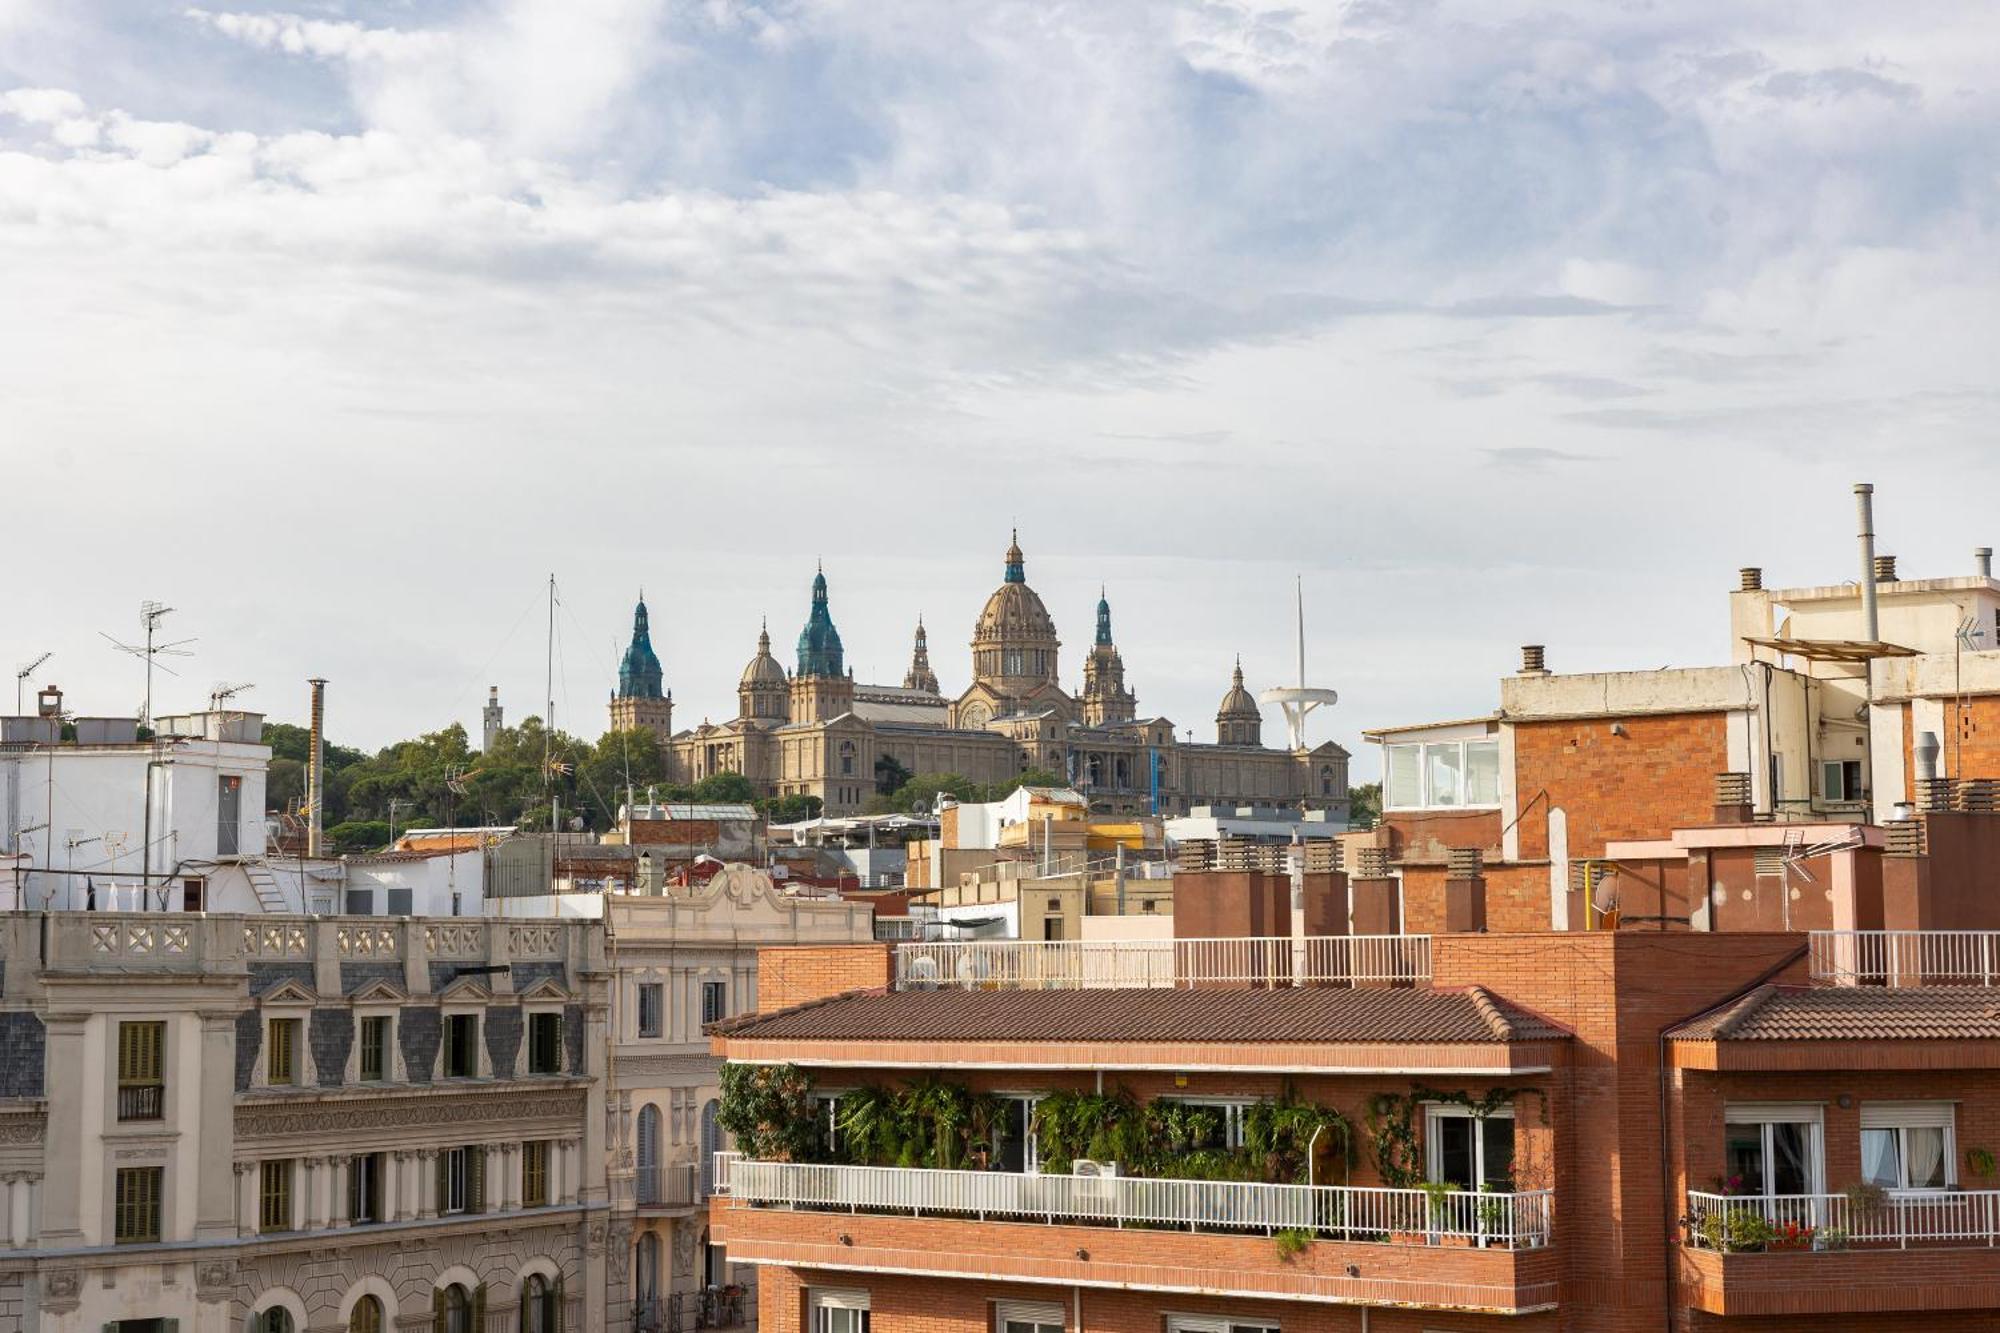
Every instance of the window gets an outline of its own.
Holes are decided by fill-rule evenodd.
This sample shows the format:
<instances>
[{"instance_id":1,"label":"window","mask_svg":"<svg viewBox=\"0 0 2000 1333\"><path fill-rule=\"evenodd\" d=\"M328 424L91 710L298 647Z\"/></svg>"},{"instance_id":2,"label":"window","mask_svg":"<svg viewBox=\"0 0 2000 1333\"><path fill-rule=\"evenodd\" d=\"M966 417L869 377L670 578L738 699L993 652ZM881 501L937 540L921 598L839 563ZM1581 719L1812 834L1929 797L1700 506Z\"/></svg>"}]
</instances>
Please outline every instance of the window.
<instances>
[{"instance_id":1,"label":"window","mask_svg":"<svg viewBox=\"0 0 2000 1333\"><path fill-rule=\"evenodd\" d=\"M544 1277L536 1273L528 1277L523 1284L520 1314L520 1326L522 1333L556 1333L558 1322L556 1303L557 1297L556 1288Z\"/></svg>"},{"instance_id":2,"label":"window","mask_svg":"<svg viewBox=\"0 0 2000 1333\"><path fill-rule=\"evenodd\" d=\"M383 1081L388 1077L391 1019L386 1016L363 1017L360 1023L359 1042L359 1078L363 1081Z\"/></svg>"},{"instance_id":3,"label":"window","mask_svg":"<svg viewBox=\"0 0 2000 1333\"><path fill-rule=\"evenodd\" d=\"M1281 1333L1277 1326L1251 1321L1240 1321L1214 1316L1191 1316L1169 1315L1167 1322L1168 1333Z\"/></svg>"},{"instance_id":4,"label":"window","mask_svg":"<svg viewBox=\"0 0 2000 1333\"><path fill-rule=\"evenodd\" d=\"M439 1155L438 1199L440 1213L478 1213L484 1211L484 1148L473 1146L449 1149Z\"/></svg>"},{"instance_id":5,"label":"window","mask_svg":"<svg viewBox=\"0 0 2000 1333\"><path fill-rule=\"evenodd\" d=\"M702 1003L702 1021L704 1025L719 1021L727 1016L728 1012L726 982L716 981L704 981L702 985L701 999Z\"/></svg>"},{"instance_id":6,"label":"window","mask_svg":"<svg viewBox=\"0 0 2000 1333\"><path fill-rule=\"evenodd\" d=\"M478 1016L474 1014L458 1014L446 1016L443 1035L445 1076L453 1078L470 1078L478 1076Z\"/></svg>"},{"instance_id":7,"label":"window","mask_svg":"<svg viewBox=\"0 0 2000 1333\"><path fill-rule=\"evenodd\" d=\"M1064 1333L1063 1307L1058 1303L1007 1301L996 1301L994 1308L994 1333Z\"/></svg>"},{"instance_id":8,"label":"window","mask_svg":"<svg viewBox=\"0 0 2000 1333\"><path fill-rule=\"evenodd\" d=\"M813 1289L810 1296L812 1318L810 1333L870 1333L869 1293L864 1290Z\"/></svg>"},{"instance_id":9,"label":"window","mask_svg":"<svg viewBox=\"0 0 2000 1333\"><path fill-rule=\"evenodd\" d=\"M638 987L638 1022L639 1036L656 1038L662 1035L663 987L662 983L641 983Z\"/></svg>"},{"instance_id":10,"label":"window","mask_svg":"<svg viewBox=\"0 0 2000 1333\"><path fill-rule=\"evenodd\" d=\"M293 1085L298 1081L297 1040L300 1019L271 1019L268 1024L268 1040L266 1070L266 1082L273 1086Z\"/></svg>"},{"instance_id":11,"label":"window","mask_svg":"<svg viewBox=\"0 0 2000 1333\"><path fill-rule=\"evenodd\" d=\"M160 1238L161 1204L164 1168L160 1167L118 1168L115 1179L114 1241L119 1244L157 1242Z\"/></svg>"},{"instance_id":12,"label":"window","mask_svg":"<svg viewBox=\"0 0 2000 1333\"><path fill-rule=\"evenodd\" d=\"M1865 799L1862 784L1862 764L1858 761L1827 761L1822 764L1822 795L1824 800L1831 802L1858 802Z\"/></svg>"},{"instance_id":13,"label":"window","mask_svg":"<svg viewBox=\"0 0 2000 1333\"><path fill-rule=\"evenodd\" d=\"M1216 1123L1212 1136L1206 1141L1193 1144L1196 1149L1212 1149L1216 1148L1237 1149L1245 1144L1245 1120L1250 1104L1245 1102L1208 1101L1200 1098L1185 1099L1185 1104L1216 1113Z\"/></svg>"},{"instance_id":14,"label":"window","mask_svg":"<svg viewBox=\"0 0 2000 1333\"><path fill-rule=\"evenodd\" d=\"M548 1141L528 1141L523 1144L522 1161L522 1207L544 1207L550 1205L549 1188L549 1155L550 1145Z\"/></svg>"},{"instance_id":15,"label":"window","mask_svg":"<svg viewBox=\"0 0 2000 1333\"><path fill-rule=\"evenodd\" d=\"M823 1149L834 1160L838 1160L841 1139L839 1117L839 1095L817 1094L813 1098L815 1106L815 1118L820 1128L820 1135Z\"/></svg>"},{"instance_id":16,"label":"window","mask_svg":"<svg viewBox=\"0 0 2000 1333\"><path fill-rule=\"evenodd\" d=\"M410 916L413 911L413 890L408 888L398 888L392 887L385 890L388 916Z\"/></svg>"},{"instance_id":17,"label":"window","mask_svg":"<svg viewBox=\"0 0 2000 1333\"><path fill-rule=\"evenodd\" d=\"M119 1050L117 1116L120 1122L162 1119L164 1099L163 1070L165 1023L156 1021L120 1022L118 1026Z\"/></svg>"},{"instance_id":18,"label":"window","mask_svg":"<svg viewBox=\"0 0 2000 1333\"><path fill-rule=\"evenodd\" d=\"M218 780L217 834L217 856L236 856L240 848L242 777L237 775L219 775Z\"/></svg>"},{"instance_id":19,"label":"window","mask_svg":"<svg viewBox=\"0 0 2000 1333\"><path fill-rule=\"evenodd\" d=\"M1497 740L1471 740L1387 745L1385 803L1391 808L1429 808L1469 806L1493 806L1499 804L1499 748Z\"/></svg>"},{"instance_id":20,"label":"window","mask_svg":"<svg viewBox=\"0 0 2000 1333\"><path fill-rule=\"evenodd\" d=\"M293 1229L292 1187L293 1177L293 1160L266 1160L260 1165L259 1196L259 1231L265 1233L283 1232Z\"/></svg>"},{"instance_id":21,"label":"window","mask_svg":"<svg viewBox=\"0 0 2000 1333\"><path fill-rule=\"evenodd\" d=\"M700 1113L699 1130L699 1140L701 1157L701 1194L704 1200L714 1192L715 1155L722 1151L724 1145L719 1120L719 1101L712 1099L704 1104Z\"/></svg>"},{"instance_id":22,"label":"window","mask_svg":"<svg viewBox=\"0 0 2000 1333\"><path fill-rule=\"evenodd\" d=\"M1863 1103L1860 1116L1862 1173L1867 1182L1890 1190L1943 1190L1955 1187L1954 1107L1949 1103Z\"/></svg>"},{"instance_id":23,"label":"window","mask_svg":"<svg viewBox=\"0 0 2000 1333\"><path fill-rule=\"evenodd\" d=\"M541 1075L553 1075L562 1073L562 1015L551 1013L533 1013L529 1017L529 1073Z\"/></svg>"},{"instance_id":24,"label":"window","mask_svg":"<svg viewBox=\"0 0 2000 1333\"><path fill-rule=\"evenodd\" d=\"M383 1220L382 1201L382 1181L383 1173L381 1152L356 1155L350 1164L348 1187L348 1217L353 1224L379 1223Z\"/></svg>"},{"instance_id":25,"label":"window","mask_svg":"<svg viewBox=\"0 0 2000 1333\"><path fill-rule=\"evenodd\" d=\"M1821 1193L1821 1129L1819 1108L1813 1106L1736 1104L1725 1107L1725 1175L1733 1193L1760 1196L1796 1195Z\"/></svg>"},{"instance_id":26,"label":"window","mask_svg":"<svg viewBox=\"0 0 2000 1333\"><path fill-rule=\"evenodd\" d=\"M1510 1192L1515 1188L1512 1176L1515 1125L1512 1111L1495 1111L1483 1117L1473 1116L1468 1108L1457 1106L1426 1106L1426 1154L1428 1179L1433 1183L1450 1184L1471 1192L1481 1189Z\"/></svg>"},{"instance_id":27,"label":"window","mask_svg":"<svg viewBox=\"0 0 2000 1333\"><path fill-rule=\"evenodd\" d=\"M296 1333L295 1322L287 1309L280 1305L271 1307L255 1315L252 1326L256 1333Z\"/></svg>"},{"instance_id":28,"label":"window","mask_svg":"<svg viewBox=\"0 0 2000 1333\"><path fill-rule=\"evenodd\" d=\"M472 1296L462 1285L452 1284L436 1294L434 1301L434 1315L433 1324L435 1333L474 1333L474 1301Z\"/></svg>"},{"instance_id":29,"label":"window","mask_svg":"<svg viewBox=\"0 0 2000 1333\"><path fill-rule=\"evenodd\" d=\"M347 890L344 894L344 912L348 915L374 915L374 892L371 888L360 890Z\"/></svg>"},{"instance_id":30,"label":"window","mask_svg":"<svg viewBox=\"0 0 2000 1333\"><path fill-rule=\"evenodd\" d=\"M1025 1095L1004 1096L995 1129L995 1150L994 1169L1036 1175L1040 1170L1038 1143L1034 1125L1035 1111L1040 1097Z\"/></svg>"},{"instance_id":31,"label":"window","mask_svg":"<svg viewBox=\"0 0 2000 1333\"><path fill-rule=\"evenodd\" d=\"M363 1295L357 1301L350 1315L348 1323L348 1333L384 1333L384 1310L379 1298L372 1295Z\"/></svg>"}]
</instances>

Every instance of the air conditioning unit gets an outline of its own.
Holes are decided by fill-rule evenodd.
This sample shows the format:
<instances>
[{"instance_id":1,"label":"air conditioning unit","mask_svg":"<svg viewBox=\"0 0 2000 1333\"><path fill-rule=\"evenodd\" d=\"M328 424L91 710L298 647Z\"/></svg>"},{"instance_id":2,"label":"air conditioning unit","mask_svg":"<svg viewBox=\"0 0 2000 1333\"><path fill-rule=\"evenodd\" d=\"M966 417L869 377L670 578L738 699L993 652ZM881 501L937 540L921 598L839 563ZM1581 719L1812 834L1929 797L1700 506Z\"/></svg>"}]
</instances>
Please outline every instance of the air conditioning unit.
<instances>
[{"instance_id":1,"label":"air conditioning unit","mask_svg":"<svg viewBox=\"0 0 2000 1333\"><path fill-rule=\"evenodd\" d=\"M1073 1174L1079 1177L1099 1179L1116 1179L1120 1174L1119 1165L1114 1162L1100 1162L1088 1159L1076 1159L1073 1163Z\"/></svg>"}]
</instances>

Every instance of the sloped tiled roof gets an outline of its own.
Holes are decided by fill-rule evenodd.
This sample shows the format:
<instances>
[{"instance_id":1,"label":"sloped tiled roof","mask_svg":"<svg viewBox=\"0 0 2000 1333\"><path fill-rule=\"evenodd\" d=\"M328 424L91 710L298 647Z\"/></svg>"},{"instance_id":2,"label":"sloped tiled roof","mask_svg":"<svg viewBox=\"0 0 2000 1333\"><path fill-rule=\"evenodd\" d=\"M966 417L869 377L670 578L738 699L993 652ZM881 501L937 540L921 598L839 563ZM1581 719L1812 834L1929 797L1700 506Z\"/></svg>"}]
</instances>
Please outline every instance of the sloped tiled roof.
<instances>
[{"instance_id":1,"label":"sloped tiled roof","mask_svg":"<svg viewBox=\"0 0 2000 1333\"><path fill-rule=\"evenodd\" d=\"M707 1031L741 1039L958 1042L1413 1043L1501 1043L1563 1039L1569 1033L1476 987L1462 990L1289 988L1266 990L1150 989L863 991L760 1015L748 1015L711 1025Z\"/></svg>"},{"instance_id":2,"label":"sloped tiled roof","mask_svg":"<svg viewBox=\"0 0 2000 1333\"><path fill-rule=\"evenodd\" d=\"M2000 990L1978 987L1927 986L1900 988L1845 986L1811 987L1764 985L1729 1005L1682 1024L1668 1034L1674 1040L1703 1041L2000 1040Z\"/></svg>"}]
</instances>

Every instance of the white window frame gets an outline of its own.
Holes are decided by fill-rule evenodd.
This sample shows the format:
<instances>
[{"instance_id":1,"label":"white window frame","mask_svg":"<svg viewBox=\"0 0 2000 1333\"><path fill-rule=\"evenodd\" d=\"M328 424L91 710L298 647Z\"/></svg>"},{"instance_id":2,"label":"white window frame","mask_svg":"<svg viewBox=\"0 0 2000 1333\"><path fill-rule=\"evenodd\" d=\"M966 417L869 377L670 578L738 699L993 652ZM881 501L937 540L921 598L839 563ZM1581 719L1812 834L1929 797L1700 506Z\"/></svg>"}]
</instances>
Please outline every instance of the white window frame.
<instances>
[{"instance_id":1,"label":"white window frame","mask_svg":"<svg viewBox=\"0 0 2000 1333\"><path fill-rule=\"evenodd\" d=\"M1515 1111L1510 1107L1496 1109L1483 1116L1476 1116L1471 1107L1447 1103L1424 1103L1425 1179L1435 1184L1440 1180L1442 1147L1441 1135L1438 1131L1438 1122L1447 1119L1463 1119L1480 1121L1505 1119L1511 1125L1515 1118ZM1475 1188L1486 1179L1485 1142L1482 1132L1474 1135L1473 1139Z\"/></svg>"},{"instance_id":2,"label":"white window frame","mask_svg":"<svg viewBox=\"0 0 2000 1333\"><path fill-rule=\"evenodd\" d=\"M1499 738L1490 732L1475 736L1384 742L1384 810L1496 810L1501 808L1500 790L1504 775L1499 772L1500 752ZM1491 747L1494 757L1494 792L1491 801L1466 800L1472 747ZM1441 801L1432 789L1430 750L1456 749L1458 789L1453 800ZM1397 751L1414 752L1418 792L1415 804L1392 801L1391 769Z\"/></svg>"},{"instance_id":3,"label":"white window frame","mask_svg":"<svg viewBox=\"0 0 2000 1333\"><path fill-rule=\"evenodd\" d=\"M809 1288L810 1325L807 1333L870 1333L870 1293L862 1289L826 1288ZM858 1319L833 1318L836 1312L859 1315Z\"/></svg>"},{"instance_id":4,"label":"white window frame","mask_svg":"<svg viewBox=\"0 0 2000 1333\"><path fill-rule=\"evenodd\" d=\"M1058 1302L1032 1302L1013 1300L995 1300L993 1304L993 1333L1063 1333L1066 1326L1063 1306Z\"/></svg>"},{"instance_id":5,"label":"white window frame","mask_svg":"<svg viewBox=\"0 0 2000 1333\"><path fill-rule=\"evenodd\" d=\"M1814 1103L1729 1103L1724 1106L1723 1121L1726 1147L1727 1125L1734 1124L1762 1126L1763 1151L1766 1164L1766 1188L1761 1194L1743 1196L1764 1198L1779 1197L1770 1187L1775 1173L1770 1168L1774 1155L1770 1126L1775 1124L1806 1123L1809 1127L1809 1194L1825 1194L1825 1142L1823 1105Z\"/></svg>"},{"instance_id":6,"label":"white window frame","mask_svg":"<svg viewBox=\"0 0 2000 1333\"><path fill-rule=\"evenodd\" d=\"M1281 1325L1264 1318L1237 1319L1225 1316L1181 1314L1168 1313L1167 1318L1167 1333L1281 1333Z\"/></svg>"},{"instance_id":7,"label":"white window frame","mask_svg":"<svg viewBox=\"0 0 2000 1333\"><path fill-rule=\"evenodd\" d=\"M1881 1131L1895 1132L1897 1139L1899 1184L1887 1188L1896 1195L1923 1196L1958 1190L1956 1134L1956 1103L1949 1101L1906 1101L1902 1102L1865 1102L1861 1104L1858 1132ZM1944 1184L1940 1186L1912 1186L1907 1184L1909 1157L1905 1135L1910 1129L1940 1129L1943 1137Z\"/></svg>"},{"instance_id":8,"label":"white window frame","mask_svg":"<svg viewBox=\"0 0 2000 1333\"><path fill-rule=\"evenodd\" d=\"M1246 1113L1256 1103L1251 1100L1213 1096L1194 1095L1175 1098L1184 1104L1220 1110L1223 1115L1223 1147L1232 1150L1243 1147L1246 1140Z\"/></svg>"},{"instance_id":9,"label":"white window frame","mask_svg":"<svg viewBox=\"0 0 2000 1333\"><path fill-rule=\"evenodd\" d=\"M1044 1092L1011 1091L1003 1090L994 1094L1003 1101L1023 1104L1023 1124L1024 1130L1022 1175L1036 1175L1040 1173L1039 1138L1034 1126L1034 1117L1038 1104L1048 1094Z\"/></svg>"}]
</instances>

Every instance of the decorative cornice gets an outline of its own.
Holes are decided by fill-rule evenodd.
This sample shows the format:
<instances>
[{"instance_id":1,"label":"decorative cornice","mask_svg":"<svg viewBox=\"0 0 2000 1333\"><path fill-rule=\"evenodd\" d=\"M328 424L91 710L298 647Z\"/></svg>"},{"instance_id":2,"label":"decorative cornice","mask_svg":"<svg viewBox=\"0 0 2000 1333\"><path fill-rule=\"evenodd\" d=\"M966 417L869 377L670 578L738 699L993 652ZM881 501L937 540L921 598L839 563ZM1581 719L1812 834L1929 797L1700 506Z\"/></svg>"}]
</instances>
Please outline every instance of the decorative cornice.
<instances>
[{"instance_id":1,"label":"decorative cornice","mask_svg":"<svg viewBox=\"0 0 2000 1333\"><path fill-rule=\"evenodd\" d=\"M236 1133L239 1140L337 1132L347 1136L358 1131L403 1130L438 1126L553 1119L580 1120L585 1113L586 1095L583 1090L566 1088L539 1092L493 1092L453 1097L400 1098L363 1105L341 1103L304 1105L268 1104L238 1106L236 1113Z\"/></svg>"}]
</instances>

